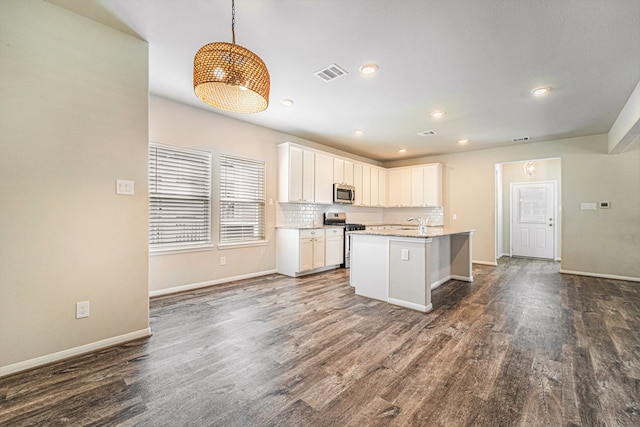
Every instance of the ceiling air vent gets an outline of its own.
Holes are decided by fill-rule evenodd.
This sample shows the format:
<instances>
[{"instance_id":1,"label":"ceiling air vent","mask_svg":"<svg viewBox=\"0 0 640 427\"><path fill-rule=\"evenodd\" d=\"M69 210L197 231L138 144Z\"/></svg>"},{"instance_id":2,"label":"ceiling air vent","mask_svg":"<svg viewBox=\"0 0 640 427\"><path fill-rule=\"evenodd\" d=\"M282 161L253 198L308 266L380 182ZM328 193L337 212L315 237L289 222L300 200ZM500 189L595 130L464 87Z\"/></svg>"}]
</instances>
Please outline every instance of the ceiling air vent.
<instances>
[{"instance_id":1,"label":"ceiling air vent","mask_svg":"<svg viewBox=\"0 0 640 427\"><path fill-rule=\"evenodd\" d=\"M314 73L315 77L316 76L325 82L329 82L334 80L347 74L347 72L338 65L334 63Z\"/></svg>"},{"instance_id":2,"label":"ceiling air vent","mask_svg":"<svg viewBox=\"0 0 640 427\"><path fill-rule=\"evenodd\" d=\"M512 138L512 142L516 143L529 141L531 137L525 136L523 137Z\"/></svg>"},{"instance_id":3,"label":"ceiling air vent","mask_svg":"<svg viewBox=\"0 0 640 427\"><path fill-rule=\"evenodd\" d=\"M417 135L423 137L427 136L436 135L436 132L433 130L428 130L426 131L418 132Z\"/></svg>"}]
</instances>

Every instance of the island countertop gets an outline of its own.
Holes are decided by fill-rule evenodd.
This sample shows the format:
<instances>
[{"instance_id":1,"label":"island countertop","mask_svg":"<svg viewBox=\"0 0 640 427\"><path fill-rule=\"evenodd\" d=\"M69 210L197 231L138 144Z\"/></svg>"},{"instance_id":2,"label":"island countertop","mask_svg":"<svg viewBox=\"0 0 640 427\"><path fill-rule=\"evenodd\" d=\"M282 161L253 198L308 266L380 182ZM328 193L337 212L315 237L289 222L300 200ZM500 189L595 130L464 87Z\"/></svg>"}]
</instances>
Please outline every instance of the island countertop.
<instances>
[{"instance_id":1,"label":"island countertop","mask_svg":"<svg viewBox=\"0 0 640 427\"><path fill-rule=\"evenodd\" d=\"M429 238L454 235L468 233L472 233L476 230L460 229L445 227L427 227L427 231L426 234L421 233L416 229L393 229L371 230L352 231L351 233L357 234L372 235L415 238Z\"/></svg>"}]
</instances>

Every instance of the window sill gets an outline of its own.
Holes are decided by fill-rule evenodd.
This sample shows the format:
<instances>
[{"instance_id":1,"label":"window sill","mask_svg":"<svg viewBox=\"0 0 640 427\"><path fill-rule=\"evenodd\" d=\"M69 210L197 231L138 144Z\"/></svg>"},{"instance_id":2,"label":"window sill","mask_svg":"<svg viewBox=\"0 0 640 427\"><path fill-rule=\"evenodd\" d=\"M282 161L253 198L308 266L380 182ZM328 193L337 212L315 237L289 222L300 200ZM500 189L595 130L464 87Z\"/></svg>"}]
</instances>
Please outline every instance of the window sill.
<instances>
[{"instance_id":1,"label":"window sill","mask_svg":"<svg viewBox=\"0 0 640 427\"><path fill-rule=\"evenodd\" d=\"M203 246L185 247L182 248L178 247L172 247L152 249L149 250L149 255L152 256L165 255L181 253L195 252L208 251L212 250L215 246L213 245L201 245Z\"/></svg>"},{"instance_id":2,"label":"window sill","mask_svg":"<svg viewBox=\"0 0 640 427\"><path fill-rule=\"evenodd\" d=\"M260 241L239 242L225 243L219 243L218 246L219 249L230 249L234 248L251 247L264 246L268 245L266 240L262 240Z\"/></svg>"}]
</instances>

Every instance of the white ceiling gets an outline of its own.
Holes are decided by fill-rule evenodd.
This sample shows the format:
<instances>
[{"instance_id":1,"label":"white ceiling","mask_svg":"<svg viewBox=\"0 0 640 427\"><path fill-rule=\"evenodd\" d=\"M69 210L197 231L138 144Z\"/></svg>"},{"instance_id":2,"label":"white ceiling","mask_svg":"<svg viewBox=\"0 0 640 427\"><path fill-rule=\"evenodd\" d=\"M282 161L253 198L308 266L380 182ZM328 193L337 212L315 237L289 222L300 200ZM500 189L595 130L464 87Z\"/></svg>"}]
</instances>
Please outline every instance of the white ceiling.
<instances>
[{"instance_id":1,"label":"white ceiling","mask_svg":"<svg viewBox=\"0 0 640 427\"><path fill-rule=\"evenodd\" d=\"M192 84L194 55L202 45L216 41L231 42L231 0L49 0L104 22L117 18L150 44L150 93L381 161L510 145L513 137L529 136L533 142L604 133L608 131L640 79L640 0L236 0L236 41L264 59L271 76L270 104L265 112L248 115L226 113L208 106L195 96ZM315 72L335 62L350 74L327 84L314 76ZM371 62L379 65L379 72L370 78L359 75L359 66ZM538 86L549 86L553 90L543 98L533 97L529 91ZM447 111L442 120L429 117L433 110ZM437 135L419 138L417 131L435 130ZM285 97L296 101L291 108L280 104ZM470 140L464 147L456 142L463 137ZM362 136L353 135L356 128L365 130ZM407 148L406 154L398 154L398 148Z\"/></svg>"}]
</instances>

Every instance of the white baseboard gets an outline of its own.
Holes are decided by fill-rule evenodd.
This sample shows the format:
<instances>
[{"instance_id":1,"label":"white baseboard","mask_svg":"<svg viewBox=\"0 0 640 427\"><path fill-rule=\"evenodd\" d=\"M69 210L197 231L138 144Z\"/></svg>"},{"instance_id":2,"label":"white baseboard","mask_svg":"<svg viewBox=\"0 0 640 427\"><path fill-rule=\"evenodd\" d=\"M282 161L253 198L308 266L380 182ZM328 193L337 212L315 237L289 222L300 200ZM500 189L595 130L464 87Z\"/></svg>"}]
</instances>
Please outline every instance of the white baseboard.
<instances>
[{"instance_id":1,"label":"white baseboard","mask_svg":"<svg viewBox=\"0 0 640 427\"><path fill-rule=\"evenodd\" d=\"M415 310L422 312L427 312L432 311L433 307L432 304L427 305L427 306L419 304L413 303L407 301L390 298L386 301L390 304L396 305L407 308Z\"/></svg>"},{"instance_id":2,"label":"white baseboard","mask_svg":"<svg viewBox=\"0 0 640 427\"><path fill-rule=\"evenodd\" d=\"M450 279L462 281L472 282L474 281L473 276L464 276L452 275L451 274Z\"/></svg>"},{"instance_id":3,"label":"white baseboard","mask_svg":"<svg viewBox=\"0 0 640 427\"><path fill-rule=\"evenodd\" d=\"M435 282L430 285L431 290L434 290L441 286L443 284L450 280L453 277L451 276L447 276Z\"/></svg>"},{"instance_id":4,"label":"white baseboard","mask_svg":"<svg viewBox=\"0 0 640 427\"><path fill-rule=\"evenodd\" d=\"M187 291L206 287L229 282L263 276L277 273L277 270L269 270L265 271L218 279L202 282L184 285L168 288L150 291L148 296L153 297L167 295Z\"/></svg>"},{"instance_id":5,"label":"white baseboard","mask_svg":"<svg viewBox=\"0 0 640 427\"><path fill-rule=\"evenodd\" d=\"M0 378L9 375L65 359L120 344L142 338L152 336L150 328L141 330L118 336L99 341L73 348L50 354L21 362L6 366L0 367Z\"/></svg>"},{"instance_id":6,"label":"white baseboard","mask_svg":"<svg viewBox=\"0 0 640 427\"><path fill-rule=\"evenodd\" d=\"M640 277L633 277L605 274L587 272L575 271L560 269L560 273L567 274L586 276L601 278L627 281L640 282Z\"/></svg>"},{"instance_id":7,"label":"white baseboard","mask_svg":"<svg viewBox=\"0 0 640 427\"><path fill-rule=\"evenodd\" d=\"M497 266L497 262L482 261L476 260L472 260L472 264L476 264L492 266Z\"/></svg>"}]
</instances>

